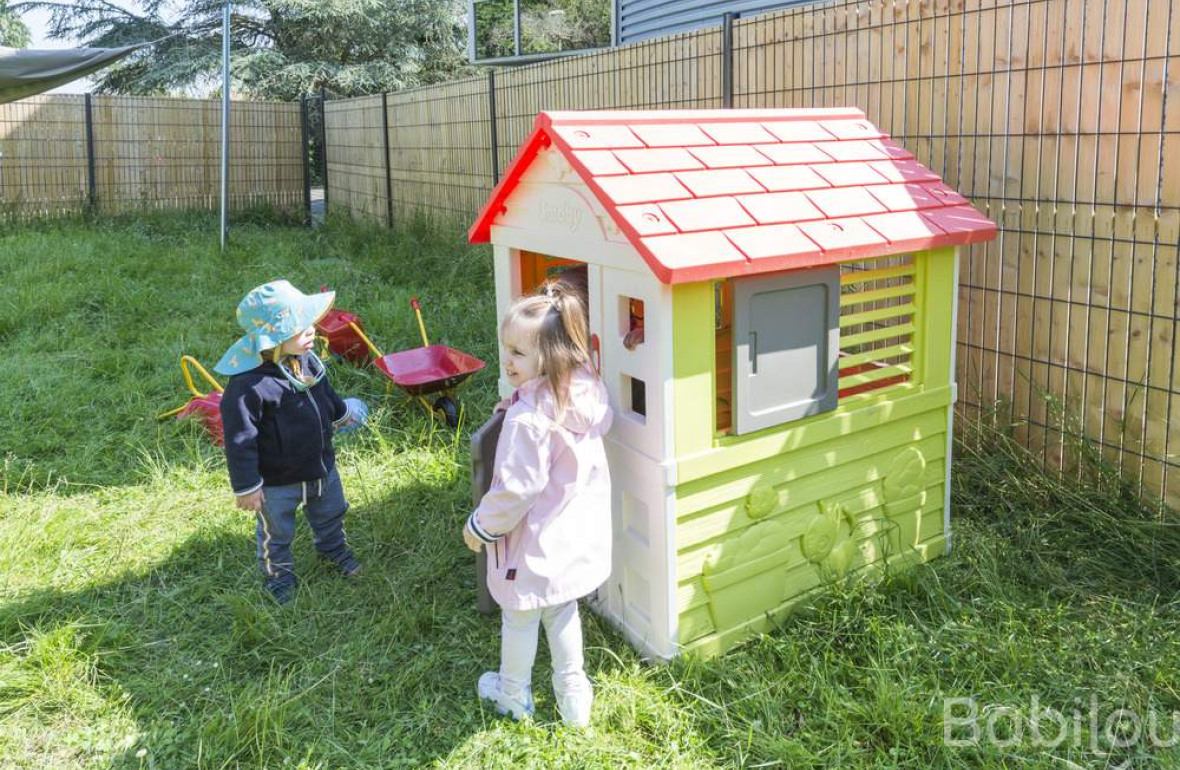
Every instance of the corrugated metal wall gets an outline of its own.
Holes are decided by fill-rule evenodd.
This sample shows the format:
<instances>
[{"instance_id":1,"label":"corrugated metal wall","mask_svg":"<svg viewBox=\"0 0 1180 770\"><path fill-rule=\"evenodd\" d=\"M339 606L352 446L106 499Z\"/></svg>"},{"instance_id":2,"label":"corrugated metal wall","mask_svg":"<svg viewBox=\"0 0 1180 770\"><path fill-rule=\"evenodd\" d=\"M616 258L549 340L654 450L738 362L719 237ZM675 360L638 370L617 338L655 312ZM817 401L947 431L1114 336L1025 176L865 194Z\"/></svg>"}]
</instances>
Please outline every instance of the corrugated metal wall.
<instances>
[{"instance_id":1,"label":"corrugated metal wall","mask_svg":"<svg viewBox=\"0 0 1180 770\"><path fill-rule=\"evenodd\" d=\"M618 44L631 43L676 32L688 31L720 24L726 12L747 16L771 10L811 3L817 0L782 0L776 2L765 0L636 0L616 0L615 14Z\"/></svg>"}]
</instances>

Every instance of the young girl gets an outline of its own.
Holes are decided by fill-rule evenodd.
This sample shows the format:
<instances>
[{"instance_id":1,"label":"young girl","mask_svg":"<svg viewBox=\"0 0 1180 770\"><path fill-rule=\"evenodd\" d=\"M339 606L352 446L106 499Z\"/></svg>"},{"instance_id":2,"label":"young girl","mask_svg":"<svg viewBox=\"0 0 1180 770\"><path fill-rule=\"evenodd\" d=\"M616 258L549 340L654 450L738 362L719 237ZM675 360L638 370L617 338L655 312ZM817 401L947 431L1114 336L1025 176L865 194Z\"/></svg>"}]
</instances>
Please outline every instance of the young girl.
<instances>
[{"instance_id":1,"label":"young girl","mask_svg":"<svg viewBox=\"0 0 1180 770\"><path fill-rule=\"evenodd\" d=\"M531 679L540 625L545 626L553 667L553 687L560 716L568 725L587 726L590 718L592 690L583 668L582 635L576 600L594 590L609 577L611 562L610 480L602 440L612 420L606 390L589 364L586 312L577 294L559 283L549 283L542 294L521 299L510 308L501 325L505 375L515 388L497 446L493 482L464 527L464 540L472 550L489 549L487 581L490 592L503 610L500 672L485 672L478 681L477 695L493 702L498 711L521 720L533 714Z\"/></svg>"},{"instance_id":2,"label":"young girl","mask_svg":"<svg viewBox=\"0 0 1180 770\"><path fill-rule=\"evenodd\" d=\"M237 307L237 321L246 334L227 350L214 370L232 376L219 405L225 432L225 453L236 506L257 513L257 552L267 591L282 605L294 597L296 580L291 550L297 509L302 503L319 553L348 577L360 576L361 565L346 542L343 521L348 508L335 464L332 431L346 429L363 421L363 405L354 399L342 400L327 381L323 364L313 352L314 324L330 309L334 292L306 295L282 279L254 288Z\"/></svg>"}]
</instances>

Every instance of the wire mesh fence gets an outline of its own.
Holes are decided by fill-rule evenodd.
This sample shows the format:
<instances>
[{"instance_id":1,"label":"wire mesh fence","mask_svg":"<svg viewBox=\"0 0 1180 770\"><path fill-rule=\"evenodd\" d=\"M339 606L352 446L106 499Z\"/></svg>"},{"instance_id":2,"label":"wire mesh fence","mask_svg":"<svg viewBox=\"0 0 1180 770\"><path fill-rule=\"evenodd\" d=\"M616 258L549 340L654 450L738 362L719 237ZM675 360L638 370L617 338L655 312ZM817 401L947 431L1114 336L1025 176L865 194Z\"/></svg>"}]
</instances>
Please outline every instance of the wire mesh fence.
<instances>
[{"instance_id":1,"label":"wire mesh fence","mask_svg":"<svg viewBox=\"0 0 1180 770\"><path fill-rule=\"evenodd\" d=\"M398 95L417 110L401 129L390 128L394 213L420 208L471 219L542 109L856 106L1001 226L997 240L965 249L961 260L957 363L961 411L978 416L1005 407L1020 438L1051 467L1080 473L1077 439L1084 436L1138 493L1180 509L1180 321L1180 270L1180 103L1174 98L1180 61L1180 13L1171 0L940 0L902 3L875 0L797 7L705 30Z\"/></svg>"}]
</instances>

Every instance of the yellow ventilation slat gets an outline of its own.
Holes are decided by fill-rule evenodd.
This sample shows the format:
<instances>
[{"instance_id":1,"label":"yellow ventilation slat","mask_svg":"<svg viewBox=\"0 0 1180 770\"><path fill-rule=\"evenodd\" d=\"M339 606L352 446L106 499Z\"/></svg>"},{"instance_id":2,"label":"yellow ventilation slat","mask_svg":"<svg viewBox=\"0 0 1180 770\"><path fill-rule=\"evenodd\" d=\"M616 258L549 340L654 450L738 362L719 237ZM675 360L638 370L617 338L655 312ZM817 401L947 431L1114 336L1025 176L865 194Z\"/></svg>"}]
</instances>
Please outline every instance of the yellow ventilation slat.
<instances>
[{"instance_id":1,"label":"yellow ventilation slat","mask_svg":"<svg viewBox=\"0 0 1180 770\"><path fill-rule=\"evenodd\" d=\"M842 293L840 297L840 304L842 308L860 304L891 299L906 296L912 296L916 291L915 284L909 283L901 285L871 290Z\"/></svg>"},{"instance_id":2,"label":"yellow ventilation slat","mask_svg":"<svg viewBox=\"0 0 1180 770\"><path fill-rule=\"evenodd\" d=\"M905 316L913 315L916 309L912 301L903 304L886 308L841 316L839 323L841 329L868 323Z\"/></svg>"},{"instance_id":3,"label":"yellow ventilation slat","mask_svg":"<svg viewBox=\"0 0 1180 770\"><path fill-rule=\"evenodd\" d=\"M841 369L848 368L875 361L880 361L901 356L912 356L914 350L912 344L900 344L889 347L871 350L838 358L838 363Z\"/></svg>"},{"instance_id":4,"label":"yellow ventilation slat","mask_svg":"<svg viewBox=\"0 0 1180 770\"><path fill-rule=\"evenodd\" d=\"M913 278L917 271L912 263L900 266L865 270L849 270L841 273L841 286L853 285L859 283L905 277Z\"/></svg>"},{"instance_id":5,"label":"yellow ventilation slat","mask_svg":"<svg viewBox=\"0 0 1180 770\"><path fill-rule=\"evenodd\" d=\"M898 365L876 368L870 371L840 377L838 386L841 390L895 377L909 377L912 372L912 367L908 364L898 364Z\"/></svg>"},{"instance_id":6,"label":"yellow ventilation slat","mask_svg":"<svg viewBox=\"0 0 1180 770\"><path fill-rule=\"evenodd\" d=\"M892 325L852 335L841 336L840 341L842 349L851 349L862 345L896 337L907 337L912 335L915 329L913 323L907 322L900 324Z\"/></svg>"}]
</instances>

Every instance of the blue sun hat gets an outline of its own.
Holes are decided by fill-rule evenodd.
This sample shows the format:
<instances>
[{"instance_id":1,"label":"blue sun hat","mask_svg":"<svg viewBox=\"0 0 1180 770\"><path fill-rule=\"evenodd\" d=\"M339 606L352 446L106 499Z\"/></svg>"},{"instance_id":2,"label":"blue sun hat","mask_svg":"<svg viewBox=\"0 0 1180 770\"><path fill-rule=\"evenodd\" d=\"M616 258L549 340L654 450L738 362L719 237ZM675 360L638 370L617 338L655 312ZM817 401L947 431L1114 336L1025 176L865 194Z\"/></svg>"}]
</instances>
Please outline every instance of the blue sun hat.
<instances>
[{"instance_id":1,"label":"blue sun hat","mask_svg":"<svg viewBox=\"0 0 1180 770\"><path fill-rule=\"evenodd\" d=\"M277 347L319 321L334 303L335 291L306 295L285 280L276 280L254 288L240 302L236 311L236 321L246 333L225 352L214 368L217 372L226 375L233 375L249 371L262 364L261 351Z\"/></svg>"}]
</instances>

